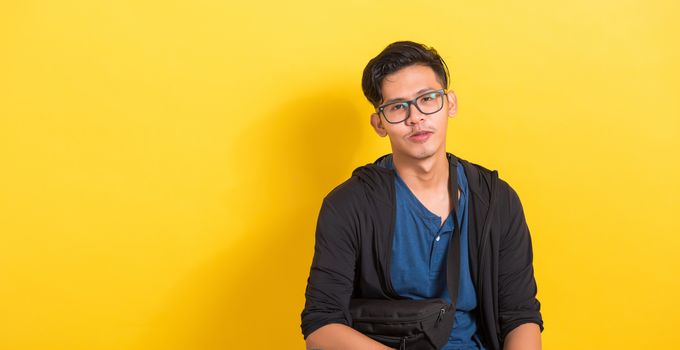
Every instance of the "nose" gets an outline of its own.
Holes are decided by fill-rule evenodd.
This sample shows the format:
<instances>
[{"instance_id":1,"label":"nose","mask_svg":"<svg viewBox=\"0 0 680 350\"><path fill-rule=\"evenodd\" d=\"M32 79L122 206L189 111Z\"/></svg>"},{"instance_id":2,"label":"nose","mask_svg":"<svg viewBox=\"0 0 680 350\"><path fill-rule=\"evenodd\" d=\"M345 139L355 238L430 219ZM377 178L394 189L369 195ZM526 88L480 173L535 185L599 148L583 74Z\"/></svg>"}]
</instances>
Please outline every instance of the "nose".
<instances>
[{"instance_id":1,"label":"nose","mask_svg":"<svg viewBox=\"0 0 680 350\"><path fill-rule=\"evenodd\" d=\"M407 119L405 121L406 125L414 125L419 123L423 120L424 120L426 115L420 112L420 110L416 107L415 103L410 103L408 109L409 107L409 115Z\"/></svg>"}]
</instances>

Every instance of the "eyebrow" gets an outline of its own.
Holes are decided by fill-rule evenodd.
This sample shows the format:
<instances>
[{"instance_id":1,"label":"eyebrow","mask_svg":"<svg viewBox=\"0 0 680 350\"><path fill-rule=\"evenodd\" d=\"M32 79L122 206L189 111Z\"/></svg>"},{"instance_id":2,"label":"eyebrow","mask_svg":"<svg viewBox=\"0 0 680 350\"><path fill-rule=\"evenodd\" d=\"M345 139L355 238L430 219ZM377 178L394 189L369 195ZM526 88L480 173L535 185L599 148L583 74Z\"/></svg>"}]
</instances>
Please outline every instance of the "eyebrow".
<instances>
[{"instance_id":1,"label":"eyebrow","mask_svg":"<svg viewBox=\"0 0 680 350\"><path fill-rule=\"evenodd\" d=\"M416 97L423 93L430 91L434 91L438 90L438 89L430 87L427 87L419 90L415 93ZM384 102L380 105L385 105L391 103L399 101L405 101L410 99L399 97L398 98L394 98Z\"/></svg>"}]
</instances>

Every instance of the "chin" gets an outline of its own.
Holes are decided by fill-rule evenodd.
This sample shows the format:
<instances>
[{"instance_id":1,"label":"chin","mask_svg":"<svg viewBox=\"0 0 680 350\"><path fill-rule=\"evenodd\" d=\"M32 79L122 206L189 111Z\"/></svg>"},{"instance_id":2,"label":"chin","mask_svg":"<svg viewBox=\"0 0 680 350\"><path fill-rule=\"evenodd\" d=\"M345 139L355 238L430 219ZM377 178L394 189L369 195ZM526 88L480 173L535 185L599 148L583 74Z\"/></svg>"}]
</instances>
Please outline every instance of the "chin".
<instances>
[{"instance_id":1,"label":"chin","mask_svg":"<svg viewBox=\"0 0 680 350\"><path fill-rule=\"evenodd\" d=\"M419 152L414 155L414 158L421 160L430 158L436 155L436 152L427 150L428 151L425 151Z\"/></svg>"},{"instance_id":2,"label":"chin","mask_svg":"<svg viewBox=\"0 0 680 350\"><path fill-rule=\"evenodd\" d=\"M418 160L422 160L430 158L438 153L437 152L436 148L422 147L418 149L402 149L398 151L401 154L410 158Z\"/></svg>"}]
</instances>

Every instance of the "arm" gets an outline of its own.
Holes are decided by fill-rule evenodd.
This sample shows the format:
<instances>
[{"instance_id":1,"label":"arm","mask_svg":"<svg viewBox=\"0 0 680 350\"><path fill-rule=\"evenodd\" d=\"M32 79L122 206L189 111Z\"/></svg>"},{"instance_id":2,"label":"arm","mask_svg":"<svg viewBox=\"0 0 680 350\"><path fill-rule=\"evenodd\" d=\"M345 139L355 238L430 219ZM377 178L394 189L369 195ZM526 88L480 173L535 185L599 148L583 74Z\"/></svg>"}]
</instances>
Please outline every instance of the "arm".
<instances>
[{"instance_id":1,"label":"arm","mask_svg":"<svg viewBox=\"0 0 680 350\"><path fill-rule=\"evenodd\" d=\"M316 349L323 350L361 349L370 350L384 350L391 349L371 339L350 327L340 324L328 324L311 333L306 340L306 348L310 350Z\"/></svg>"},{"instance_id":2,"label":"arm","mask_svg":"<svg viewBox=\"0 0 680 350\"><path fill-rule=\"evenodd\" d=\"M504 350L541 350L541 331L539 325L532 323L525 323L515 328L506 336L504 344Z\"/></svg>"},{"instance_id":3,"label":"arm","mask_svg":"<svg viewBox=\"0 0 680 350\"><path fill-rule=\"evenodd\" d=\"M308 348L333 349L363 348L362 343L370 344L375 342L350 327L352 321L349 312L349 305L354 286L356 262L358 257L358 220L346 201L335 201L327 197L322 204L317 223L314 258L312 262L305 295L306 299L305 307L302 313L302 330ZM330 203L340 203L338 208Z\"/></svg>"},{"instance_id":4,"label":"arm","mask_svg":"<svg viewBox=\"0 0 680 350\"><path fill-rule=\"evenodd\" d=\"M540 333L543 329L543 323L540 311L540 302L536 299L537 289L533 267L533 255L531 239L521 203L517 194L509 185L506 194L506 215L502 218L503 230L501 237L499 251L499 277L498 284L499 320L501 335L505 349L540 349Z\"/></svg>"}]
</instances>

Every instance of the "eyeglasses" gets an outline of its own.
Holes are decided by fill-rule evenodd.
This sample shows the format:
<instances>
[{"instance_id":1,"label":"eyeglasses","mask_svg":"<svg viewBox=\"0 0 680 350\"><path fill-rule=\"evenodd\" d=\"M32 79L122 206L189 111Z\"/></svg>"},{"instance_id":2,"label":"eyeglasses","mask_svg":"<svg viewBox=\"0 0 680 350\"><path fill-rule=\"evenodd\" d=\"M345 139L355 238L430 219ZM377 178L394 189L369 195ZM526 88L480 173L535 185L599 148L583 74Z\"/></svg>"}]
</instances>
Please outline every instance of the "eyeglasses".
<instances>
[{"instance_id":1,"label":"eyeglasses","mask_svg":"<svg viewBox=\"0 0 680 350\"><path fill-rule=\"evenodd\" d=\"M443 104L445 92L444 89L428 92L417 97L412 100L392 102L378 107L377 109L379 113L384 117L386 121L392 124L398 124L409 118L412 104L423 114L428 115L436 113L443 108Z\"/></svg>"}]
</instances>

